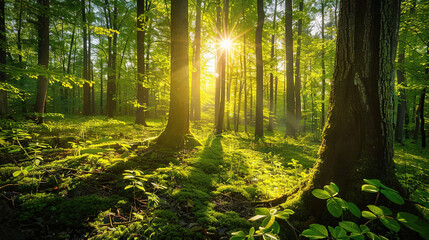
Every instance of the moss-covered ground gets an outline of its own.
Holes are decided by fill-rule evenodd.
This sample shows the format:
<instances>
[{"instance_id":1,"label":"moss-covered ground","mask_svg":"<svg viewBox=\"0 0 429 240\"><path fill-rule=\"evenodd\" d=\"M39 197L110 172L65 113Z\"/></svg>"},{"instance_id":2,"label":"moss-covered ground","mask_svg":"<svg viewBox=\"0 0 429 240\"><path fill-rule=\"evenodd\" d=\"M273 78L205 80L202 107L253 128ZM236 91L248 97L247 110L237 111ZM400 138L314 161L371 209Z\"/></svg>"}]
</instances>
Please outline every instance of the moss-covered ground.
<instances>
[{"instance_id":1,"label":"moss-covered ground","mask_svg":"<svg viewBox=\"0 0 429 240\"><path fill-rule=\"evenodd\" d=\"M192 133L201 144L198 148L175 151L153 147L151 142L163 129L165 122L150 120L148 128L133 124L134 118L125 117L110 119L101 117L85 118L71 116L66 119L48 118L45 124L2 122L0 140L0 233L3 239L203 239L228 239L232 231L239 229L248 229L251 225L246 219L252 216L257 202L275 198L285 194L305 178L316 159L320 142L314 141L310 135L303 135L297 139L283 138L283 131L267 133L263 140L255 141L250 128L249 134L229 132L219 136L213 135L213 126L208 123L200 123L192 127ZM395 157L398 175L415 200L427 201L429 152L407 141L405 145L395 145ZM133 182L123 176L126 170L139 170L143 172L142 188L132 187Z\"/></svg>"}]
</instances>

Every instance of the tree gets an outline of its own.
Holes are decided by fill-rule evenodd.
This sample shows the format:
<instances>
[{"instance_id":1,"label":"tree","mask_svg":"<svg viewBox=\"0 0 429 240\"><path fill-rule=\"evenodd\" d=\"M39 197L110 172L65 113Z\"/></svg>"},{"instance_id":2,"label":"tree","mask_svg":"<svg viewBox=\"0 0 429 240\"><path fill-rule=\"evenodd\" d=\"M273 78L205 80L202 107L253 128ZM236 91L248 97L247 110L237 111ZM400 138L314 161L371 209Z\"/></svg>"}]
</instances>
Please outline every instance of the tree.
<instances>
[{"instance_id":1,"label":"tree","mask_svg":"<svg viewBox=\"0 0 429 240\"><path fill-rule=\"evenodd\" d=\"M319 219L323 218L324 202L313 197L311 191L316 188L320 188L332 181L336 183L341 190L341 196L346 199L350 199L359 204L368 203L368 195L361 194L360 189L364 178L372 178L383 179L383 183L396 189L401 189L400 185L396 178L393 158L393 74L397 40L400 5L400 0L361 1L357 0L345 0L340 2L340 10L338 30L336 61L328 114L328 121L323 134L323 138L318 159L307 182L302 186L299 194L292 195L287 201L300 203L302 214L299 220L306 221L308 216L313 216Z\"/></svg>"},{"instance_id":2,"label":"tree","mask_svg":"<svg viewBox=\"0 0 429 240\"><path fill-rule=\"evenodd\" d=\"M84 99L83 106L83 115L87 116L92 114L91 113L90 94L90 86L88 81L90 80L90 71L89 62L90 60L88 54L88 41L87 36L88 32L87 29L87 25L85 9L85 0L82 0L81 3L82 16L83 30L82 28L83 34L82 32L83 40L83 78L86 80L83 86L83 95Z\"/></svg>"},{"instance_id":3,"label":"tree","mask_svg":"<svg viewBox=\"0 0 429 240\"><path fill-rule=\"evenodd\" d=\"M145 60L144 51L145 51L144 47L145 31L146 25L145 27L146 19L145 12L150 9L151 2L147 0L138 0L137 3L137 64L137 103L138 105L136 111L136 119L135 123L147 126L145 118L145 112L144 112L147 102L148 96L148 88L144 87L145 73Z\"/></svg>"},{"instance_id":4,"label":"tree","mask_svg":"<svg viewBox=\"0 0 429 240\"><path fill-rule=\"evenodd\" d=\"M255 37L256 66L256 101L255 124L255 137L263 137L263 70L262 47L262 33L265 15L263 7L263 0L257 0L257 11L258 15L256 32Z\"/></svg>"},{"instance_id":5,"label":"tree","mask_svg":"<svg viewBox=\"0 0 429 240\"><path fill-rule=\"evenodd\" d=\"M297 44L296 63L295 68L296 66L295 79L295 87L296 109L296 113L297 131L300 131L300 127L301 111L301 77L300 73L301 53L301 49L302 27L302 17L300 17L298 21L298 31ZM299 10L301 14L303 12L304 4L304 0L301 0L299 6Z\"/></svg>"},{"instance_id":6,"label":"tree","mask_svg":"<svg viewBox=\"0 0 429 240\"><path fill-rule=\"evenodd\" d=\"M286 0L285 5L285 31L286 53L286 72L287 90L287 94L286 129L286 136L290 136L295 137L296 129L295 101L294 79L293 72L293 44L292 21L292 0Z\"/></svg>"},{"instance_id":7,"label":"tree","mask_svg":"<svg viewBox=\"0 0 429 240\"><path fill-rule=\"evenodd\" d=\"M195 35L194 46L195 46L193 62L194 71L192 73L191 109L191 119L197 121L201 120L201 112L200 91L200 87L201 65L201 56L200 58L201 52L201 0L196 0L196 10L195 31Z\"/></svg>"},{"instance_id":8,"label":"tree","mask_svg":"<svg viewBox=\"0 0 429 240\"><path fill-rule=\"evenodd\" d=\"M397 83L399 87L398 98L397 117L395 129L395 140L400 143L404 142L403 141L403 129L405 116L406 106L406 94L405 90L406 84L405 74L403 70L401 65L404 63L405 55L405 43L401 42L399 42L398 53L398 61L399 67L396 72L397 72Z\"/></svg>"},{"instance_id":9,"label":"tree","mask_svg":"<svg viewBox=\"0 0 429 240\"><path fill-rule=\"evenodd\" d=\"M219 49L220 47L219 72L220 70L219 79L219 90L220 88L219 97L219 102L218 113L216 121L216 134L221 134L224 128L225 106L225 102L226 80L226 61L227 53L228 49L220 43ZM218 38L222 41L228 41L227 26L228 16L229 0L224 0L223 5L223 11L222 15L223 15L222 21L223 25L223 36L219 31L220 38Z\"/></svg>"},{"instance_id":10,"label":"tree","mask_svg":"<svg viewBox=\"0 0 429 240\"><path fill-rule=\"evenodd\" d=\"M270 103L269 107L270 113L269 118L269 122L267 130L271 132L273 131L274 119L273 121L274 113L274 106L275 108L274 101L274 75L273 73L275 68L274 65L276 64L274 58L275 54L275 48L274 44L275 40L276 26L277 5L277 0L274 2L274 6L273 27L273 33L271 36L271 61L273 61L272 66L271 64L270 81Z\"/></svg>"},{"instance_id":11,"label":"tree","mask_svg":"<svg viewBox=\"0 0 429 240\"><path fill-rule=\"evenodd\" d=\"M4 0L0 0L0 54L0 83L6 83L6 74L4 71L6 64L6 35L5 14L5 2ZM7 92L4 90L0 90L0 117L5 118L9 113L7 101Z\"/></svg>"},{"instance_id":12,"label":"tree","mask_svg":"<svg viewBox=\"0 0 429 240\"><path fill-rule=\"evenodd\" d=\"M38 0L38 4L40 8L38 10L38 20L37 24L38 36L38 64L42 66L47 70L49 66L49 18L47 14L49 7L49 0ZM46 99L48 86L48 80L46 76L40 75L38 77L39 82L38 83L36 101L34 108L34 112L40 115L36 117L38 123L43 123L43 115L45 108Z\"/></svg>"},{"instance_id":13,"label":"tree","mask_svg":"<svg viewBox=\"0 0 429 240\"><path fill-rule=\"evenodd\" d=\"M322 42L321 58L322 64L322 90L321 97L322 95L321 104L321 128L323 131L323 129L325 125L325 103L326 81L325 74L326 76L325 63L325 14L325 5L324 0L322 0L321 3L322 24L321 28Z\"/></svg>"},{"instance_id":14,"label":"tree","mask_svg":"<svg viewBox=\"0 0 429 240\"><path fill-rule=\"evenodd\" d=\"M184 146L187 137L190 133L189 124L189 83L188 50L188 0L173 0L171 3L171 70L170 75L171 79L170 88L170 102L168 123L165 129L157 139L157 144L163 146L175 148Z\"/></svg>"}]
</instances>

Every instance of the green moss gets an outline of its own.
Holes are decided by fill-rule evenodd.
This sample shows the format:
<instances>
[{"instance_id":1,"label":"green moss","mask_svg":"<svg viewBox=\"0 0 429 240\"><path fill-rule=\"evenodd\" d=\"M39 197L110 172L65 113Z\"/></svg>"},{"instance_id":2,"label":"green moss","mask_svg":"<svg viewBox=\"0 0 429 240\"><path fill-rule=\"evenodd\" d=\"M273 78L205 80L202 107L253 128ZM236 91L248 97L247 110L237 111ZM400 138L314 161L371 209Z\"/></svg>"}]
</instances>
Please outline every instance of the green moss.
<instances>
[{"instance_id":1,"label":"green moss","mask_svg":"<svg viewBox=\"0 0 429 240\"><path fill-rule=\"evenodd\" d=\"M34 194L29 194L21 196L18 200L18 203L21 203L20 208L18 212L18 220L26 220L32 217L40 217L49 218L56 210L56 206L61 203L64 199L57 195L49 193L38 193Z\"/></svg>"},{"instance_id":2,"label":"green moss","mask_svg":"<svg viewBox=\"0 0 429 240\"><path fill-rule=\"evenodd\" d=\"M78 226L84 224L88 219L96 216L100 211L104 211L116 205L120 201L124 199L116 195L114 195L108 198L101 197L95 194L91 195L77 197L64 201L57 205L55 213L57 222L62 225L71 226Z\"/></svg>"}]
</instances>

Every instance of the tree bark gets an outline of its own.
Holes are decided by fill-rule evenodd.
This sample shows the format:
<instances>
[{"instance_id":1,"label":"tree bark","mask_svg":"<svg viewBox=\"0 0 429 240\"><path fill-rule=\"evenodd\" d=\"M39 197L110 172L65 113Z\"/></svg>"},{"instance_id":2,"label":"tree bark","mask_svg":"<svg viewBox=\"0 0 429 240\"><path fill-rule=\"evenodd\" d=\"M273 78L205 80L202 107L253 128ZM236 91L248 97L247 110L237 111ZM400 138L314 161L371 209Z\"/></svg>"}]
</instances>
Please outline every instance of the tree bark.
<instances>
[{"instance_id":1,"label":"tree bark","mask_svg":"<svg viewBox=\"0 0 429 240\"><path fill-rule=\"evenodd\" d=\"M330 108L328 112L328 122L325 128L318 159L307 182L302 187L300 193L293 195L288 199L289 203L299 203L294 209L303 214L294 214L291 218L300 221L306 221L310 216L324 222L328 222L329 214L326 214L325 202L312 196L311 191L333 182L339 186L342 198L350 200L359 205L367 204L373 196L361 193L361 187L364 178L369 179L375 178L380 180L388 186L401 191L401 186L396 178L393 158L393 88L394 64L396 49L400 8L400 0L361 1L357 0L345 0L340 2L340 10L335 68L330 100Z\"/></svg>"},{"instance_id":2,"label":"tree bark","mask_svg":"<svg viewBox=\"0 0 429 240\"><path fill-rule=\"evenodd\" d=\"M157 139L157 144L165 147L176 148L185 146L186 139L189 138L190 133L189 124L189 90L188 45L188 0L175 0L171 2L171 72L170 95L170 100L169 117L167 125L165 129Z\"/></svg>"},{"instance_id":3,"label":"tree bark","mask_svg":"<svg viewBox=\"0 0 429 240\"><path fill-rule=\"evenodd\" d=\"M399 43L398 65L399 65L396 72L397 72L397 84L399 89L398 92L398 98L397 117L395 131L395 140L400 143L403 143L403 138L404 122L406 107L406 94L405 90L406 84L406 80L404 71L402 69L402 65L404 61L405 57L405 47L404 43Z\"/></svg>"},{"instance_id":4,"label":"tree bark","mask_svg":"<svg viewBox=\"0 0 429 240\"><path fill-rule=\"evenodd\" d=\"M325 37L324 33L325 27L325 5L324 0L322 0L321 12L322 14L322 25L321 29L322 41L321 60L322 70L322 79L321 108L321 127L322 131L323 131L325 124L325 103L326 81L325 77L326 73L325 66L325 45L324 47L325 41Z\"/></svg>"},{"instance_id":5,"label":"tree bark","mask_svg":"<svg viewBox=\"0 0 429 240\"><path fill-rule=\"evenodd\" d=\"M276 63L275 58L275 47L274 43L275 41L276 25L277 5L277 0L275 0L274 10L273 25L273 29L274 33L271 36L271 61L273 62L271 66L270 79L270 87L269 92L270 90L269 96L270 100L269 111L270 109L269 118L269 123L267 129L267 131L272 132L274 127L274 80L274 76L273 72L275 71L276 67L275 68Z\"/></svg>"},{"instance_id":6,"label":"tree bark","mask_svg":"<svg viewBox=\"0 0 429 240\"><path fill-rule=\"evenodd\" d=\"M194 42L195 48L193 63L194 70L192 73L192 84L191 109L191 119L195 121L201 121L201 111L200 94L200 90L201 60L201 15L201 0L196 0L196 9L195 32L195 38Z\"/></svg>"},{"instance_id":7,"label":"tree bark","mask_svg":"<svg viewBox=\"0 0 429 240\"><path fill-rule=\"evenodd\" d=\"M222 53L221 49L218 45L216 55L216 71L215 102L215 128L217 132L217 126L219 114L220 102L221 83L222 67L222 60L221 62L222 56L221 58ZM222 37L221 36L221 11L220 0L216 0L216 27L218 35L217 36L217 44L219 45L221 41Z\"/></svg>"},{"instance_id":8,"label":"tree bark","mask_svg":"<svg viewBox=\"0 0 429 240\"><path fill-rule=\"evenodd\" d=\"M286 132L285 136L295 137L296 133L296 124L295 101L294 79L293 72L293 43L292 20L292 0L286 0L285 5L285 25L286 59L286 69L287 91L287 100L286 123Z\"/></svg>"},{"instance_id":9,"label":"tree bark","mask_svg":"<svg viewBox=\"0 0 429 240\"><path fill-rule=\"evenodd\" d=\"M258 16L256 32L255 37L255 42L256 64L256 101L255 124L255 137L263 138L263 70L262 47L262 33L265 15L263 7L264 7L263 0L257 0L257 10Z\"/></svg>"},{"instance_id":10,"label":"tree bark","mask_svg":"<svg viewBox=\"0 0 429 240\"><path fill-rule=\"evenodd\" d=\"M49 66L49 18L47 14L49 7L49 0L38 0L38 4L39 4L41 8L38 13L38 36L39 40L38 43L38 64L42 66L47 70ZM45 108L46 99L48 86L48 80L46 76L39 75L38 78L39 82L38 83L36 101L34 111L37 114L41 114L36 117L36 121L39 123L43 123L43 115Z\"/></svg>"},{"instance_id":11,"label":"tree bark","mask_svg":"<svg viewBox=\"0 0 429 240\"><path fill-rule=\"evenodd\" d=\"M147 127L145 116L145 108L147 108L145 100L145 92L148 90L144 87L145 77L145 57L144 52L145 26L146 21L145 12L145 7L146 9L145 3L148 0L138 0L137 3L137 76L137 103L138 105L136 109L136 118L135 123L140 124Z\"/></svg>"},{"instance_id":12,"label":"tree bark","mask_svg":"<svg viewBox=\"0 0 429 240\"><path fill-rule=\"evenodd\" d=\"M6 60L6 35L5 14L5 2L4 0L0 0L0 82L2 83L6 83L6 74L4 71L7 63ZM7 100L7 92L4 90L0 90L0 118L4 118L8 117L9 113L8 105Z\"/></svg>"},{"instance_id":13,"label":"tree bark","mask_svg":"<svg viewBox=\"0 0 429 240\"><path fill-rule=\"evenodd\" d=\"M82 16L83 28L83 35L82 33L83 39L83 77L85 80L83 87L83 115L87 116L91 115L90 93L90 85L88 81L90 80L89 73L89 66L88 49L87 32L85 6L85 0L82 0L81 3Z\"/></svg>"},{"instance_id":14,"label":"tree bark","mask_svg":"<svg viewBox=\"0 0 429 240\"><path fill-rule=\"evenodd\" d=\"M296 109L296 129L299 133L300 129L300 121L302 116L301 109L301 79L300 70L301 50L301 46L302 24L302 19L301 17L298 21L298 27L297 48L296 56L295 75L295 87ZM304 9L304 0L301 0L299 5L299 9L300 13L302 13Z\"/></svg>"}]
</instances>

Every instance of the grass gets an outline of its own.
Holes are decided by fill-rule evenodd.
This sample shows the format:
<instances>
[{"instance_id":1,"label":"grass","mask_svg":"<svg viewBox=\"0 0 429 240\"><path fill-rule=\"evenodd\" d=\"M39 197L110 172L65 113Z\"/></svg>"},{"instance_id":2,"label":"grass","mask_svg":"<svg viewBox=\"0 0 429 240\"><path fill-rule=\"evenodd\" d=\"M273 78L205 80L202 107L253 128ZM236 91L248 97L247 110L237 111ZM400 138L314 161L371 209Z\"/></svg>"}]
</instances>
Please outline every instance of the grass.
<instances>
[{"instance_id":1,"label":"grass","mask_svg":"<svg viewBox=\"0 0 429 240\"><path fill-rule=\"evenodd\" d=\"M281 132L267 133L263 141L254 141L252 134L228 132L219 137L212 134L213 125L206 123L193 126L192 131L196 139L203 144L195 149L176 151L149 148L151 140L161 132L165 123L154 120L148 121L149 127L136 126L132 117L109 119L102 117L79 117L71 116L64 119L47 119L45 124L2 122L1 129L20 129L28 135L27 139L10 132L1 138L0 189L8 207L0 211L11 211L17 217L3 225L4 229L18 229L14 234L36 239L57 238L77 239L84 236L90 239L127 239L132 237L163 239L185 239L226 238L233 230L249 228L248 218L254 214L252 202L276 198L286 193L306 177L317 158L319 142L312 142L313 137L306 135L294 139L284 138ZM398 176L415 198L420 198L419 191L428 192L429 180L426 170L428 166L428 152L408 142L404 146L395 144ZM124 170L140 169L146 175L145 192L139 191L134 195L131 190L123 190L128 183L123 177ZM22 150L13 151L20 143L29 156ZM14 177L21 169L29 171Z\"/></svg>"}]
</instances>

